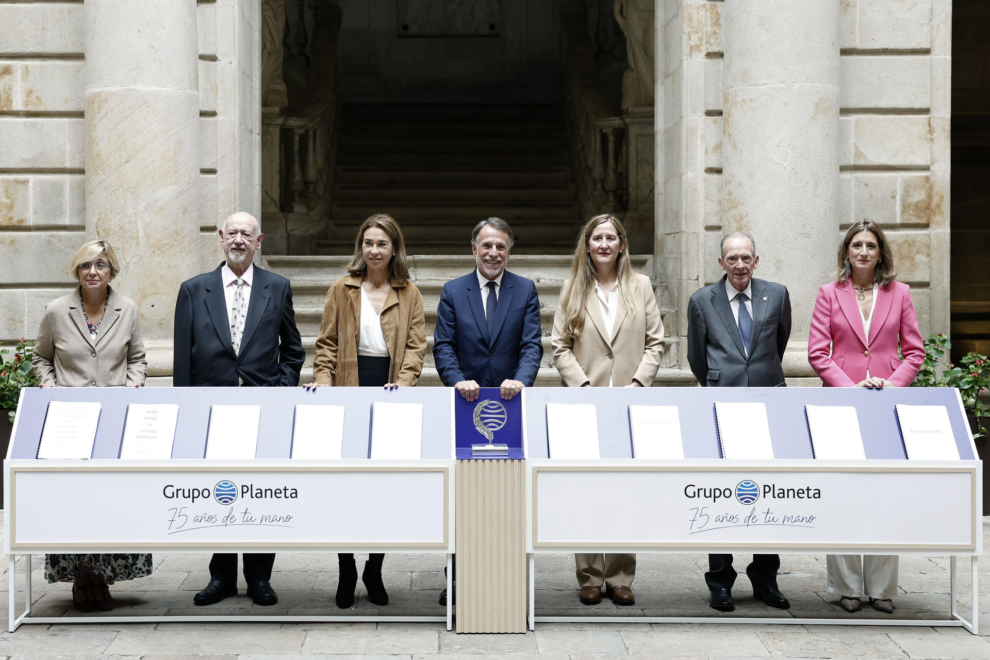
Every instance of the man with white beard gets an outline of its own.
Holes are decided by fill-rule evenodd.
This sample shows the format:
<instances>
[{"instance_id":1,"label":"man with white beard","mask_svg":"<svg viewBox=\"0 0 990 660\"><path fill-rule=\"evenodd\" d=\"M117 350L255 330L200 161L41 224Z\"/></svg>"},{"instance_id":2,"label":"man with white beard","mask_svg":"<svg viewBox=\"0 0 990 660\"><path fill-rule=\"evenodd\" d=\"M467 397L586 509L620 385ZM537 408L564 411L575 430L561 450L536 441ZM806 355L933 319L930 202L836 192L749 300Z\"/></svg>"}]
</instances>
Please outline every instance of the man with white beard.
<instances>
[{"instance_id":1,"label":"man with white beard","mask_svg":"<svg viewBox=\"0 0 990 660\"><path fill-rule=\"evenodd\" d=\"M294 318L291 287L287 279L253 265L253 258L263 239L258 222L251 214L240 212L227 218L218 233L227 260L215 270L192 278L181 285L176 304L174 320L173 386L250 387L278 386L297 387L305 354ZM218 553L213 555L210 565L211 582L193 598L196 605L211 605L237 593L237 554ZM275 555L271 553L243 553L243 568L248 594L257 605L270 606L278 601L270 582Z\"/></svg>"},{"instance_id":2,"label":"man with white beard","mask_svg":"<svg viewBox=\"0 0 990 660\"><path fill-rule=\"evenodd\" d=\"M473 230L471 244L477 267L474 271L444 285L438 307L433 352L439 376L445 387L455 387L468 402L477 401L482 387L499 387L501 398L510 399L525 387L534 385L543 353L541 338L540 305L534 281L505 271L514 241L511 229L504 220L495 217L480 221ZM444 589L439 603L446 605L447 594Z\"/></svg>"}]
</instances>

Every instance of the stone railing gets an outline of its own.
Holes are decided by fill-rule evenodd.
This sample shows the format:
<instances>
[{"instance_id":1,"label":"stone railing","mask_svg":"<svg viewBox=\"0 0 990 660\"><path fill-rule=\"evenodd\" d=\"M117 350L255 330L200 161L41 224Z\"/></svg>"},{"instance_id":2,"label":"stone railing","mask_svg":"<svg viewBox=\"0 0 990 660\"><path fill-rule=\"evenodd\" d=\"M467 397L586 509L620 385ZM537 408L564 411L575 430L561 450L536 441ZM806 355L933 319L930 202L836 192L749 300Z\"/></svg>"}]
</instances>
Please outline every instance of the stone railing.
<instances>
[{"instance_id":1,"label":"stone railing","mask_svg":"<svg viewBox=\"0 0 990 660\"><path fill-rule=\"evenodd\" d=\"M284 110L263 107L262 163L263 175L263 225L266 236L266 251L271 254L310 254L315 235L324 235L330 226L332 214L333 175L336 158L340 103L336 90L336 53L341 21L341 11L335 4L326 0L318 0L309 14L300 10L297 16L296 34L301 41L299 54L293 57L288 46L284 50L288 106Z\"/></svg>"},{"instance_id":2,"label":"stone railing","mask_svg":"<svg viewBox=\"0 0 990 660\"><path fill-rule=\"evenodd\" d=\"M586 217L600 212L620 212L624 210L620 182L621 173L620 164L624 149L622 139L625 126L621 117L617 117L607 98L595 55L597 48L588 31L584 3L579 0L572 0L562 3L561 20L567 40L566 80L564 94L564 111L571 146L572 161L582 215Z\"/></svg>"}]
</instances>

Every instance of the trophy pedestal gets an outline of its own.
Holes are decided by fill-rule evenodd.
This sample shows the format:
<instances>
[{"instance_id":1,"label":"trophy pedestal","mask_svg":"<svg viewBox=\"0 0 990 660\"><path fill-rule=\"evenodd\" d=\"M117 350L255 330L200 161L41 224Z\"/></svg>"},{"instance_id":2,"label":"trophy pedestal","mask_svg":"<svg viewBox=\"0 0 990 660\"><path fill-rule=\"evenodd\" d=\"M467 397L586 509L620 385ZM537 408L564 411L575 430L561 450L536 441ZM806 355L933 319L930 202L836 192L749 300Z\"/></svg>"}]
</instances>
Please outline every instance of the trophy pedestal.
<instances>
[{"instance_id":1,"label":"trophy pedestal","mask_svg":"<svg viewBox=\"0 0 990 660\"><path fill-rule=\"evenodd\" d=\"M508 444L474 444L472 447L472 454L479 455L508 455Z\"/></svg>"},{"instance_id":2,"label":"trophy pedestal","mask_svg":"<svg viewBox=\"0 0 990 660\"><path fill-rule=\"evenodd\" d=\"M486 460L458 460L456 464L456 633L526 633L527 617L526 510L525 460L499 460L493 457Z\"/></svg>"}]
</instances>

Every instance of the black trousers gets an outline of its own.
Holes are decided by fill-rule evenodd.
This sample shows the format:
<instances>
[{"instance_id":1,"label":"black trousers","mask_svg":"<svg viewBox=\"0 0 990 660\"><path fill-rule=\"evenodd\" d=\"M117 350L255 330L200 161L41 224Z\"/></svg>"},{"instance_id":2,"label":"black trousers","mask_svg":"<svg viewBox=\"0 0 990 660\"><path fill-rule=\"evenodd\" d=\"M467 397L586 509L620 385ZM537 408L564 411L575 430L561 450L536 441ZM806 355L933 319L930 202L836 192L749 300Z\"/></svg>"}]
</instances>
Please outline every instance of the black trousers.
<instances>
[{"instance_id":1,"label":"black trousers","mask_svg":"<svg viewBox=\"0 0 990 660\"><path fill-rule=\"evenodd\" d=\"M359 386L383 387L388 381L390 369L390 357L357 356ZM370 553L366 567L371 571L380 574L385 553ZM338 553L338 560L341 565L355 566L354 555L350 553Z\"/></svg>"},{"instance_id":2,"label":"black trousers","mask_svg":"<svg viewBox=\"0 0 990 660\"><path fill-rule=\"evenodd\" d=\"M275 557L275 553L243 553L243 573L246 581L249 585L257 582L270 580ZM237 578L237 553L216 553L212 557L209 567L211 580L219 580L232 584L236 584Z\"/></svg>"},{"instance_id":3,"label":"black trousers","mask_svg":"<svg viewBox=\"0 0 990 660\"><path fill-rule=\"evenodd\" d=\"M711 592L724 588L732 589L737 573L733 566L733 554L709 554L709 560L710 569L705 575L706 582ZM779 555L773 554L754 554L752 563L748 565L746 572L756 590L769 585L776 585L776 575L780 565Z\"/></svg>"}]
</instances>

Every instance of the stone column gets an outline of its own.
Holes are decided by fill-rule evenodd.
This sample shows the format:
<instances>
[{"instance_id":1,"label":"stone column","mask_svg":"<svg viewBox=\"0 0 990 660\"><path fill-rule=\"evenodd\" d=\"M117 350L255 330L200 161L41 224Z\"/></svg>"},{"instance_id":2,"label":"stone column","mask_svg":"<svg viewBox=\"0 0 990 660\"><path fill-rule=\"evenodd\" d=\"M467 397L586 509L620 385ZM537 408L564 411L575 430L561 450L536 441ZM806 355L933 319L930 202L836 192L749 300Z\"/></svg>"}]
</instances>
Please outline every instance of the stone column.
<instances>
[{"instance_id":1,"label":"stone column","mask_svg":"<svg viewBox=\"0 0 990 660\"><path fill-rule=\"evenodd\" d=\"M792 341L794 354L784 362L789 375L811 375L804 355L812 312L818 287L832 279L839 236L839 162L838 155L839 103L839 26L840 0L791 0L775 3L727 0L724 7L723 132L723 230L749 232L756 238L760 264L755 276L787 285L791 296L793 320Z\"/></svg>"},{"instance_id":2,"label":"stone column","mask_svg":"<svg viewBox=\"0 0 990 660\"><path fill-rule=\"evenodd\" d=\"M143 335L149 345L150 374L158 375L169 366L174 304L180 283L192 274L198 253L197 240L202 205L199 196L199 119L197 9L195 0L89 0L84 4L86 33L86 108L85 200L87 237L110 240L123 263L115 285L139 305Z\"/></svg>"}]
</instances>

